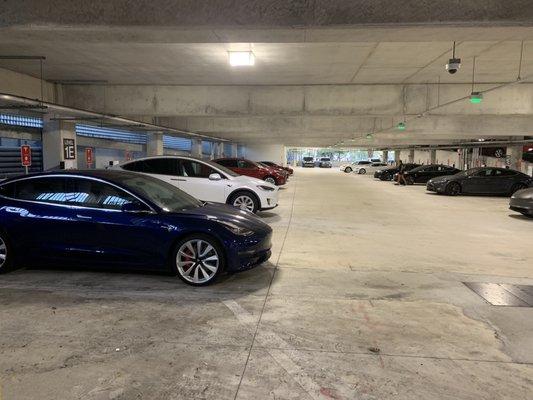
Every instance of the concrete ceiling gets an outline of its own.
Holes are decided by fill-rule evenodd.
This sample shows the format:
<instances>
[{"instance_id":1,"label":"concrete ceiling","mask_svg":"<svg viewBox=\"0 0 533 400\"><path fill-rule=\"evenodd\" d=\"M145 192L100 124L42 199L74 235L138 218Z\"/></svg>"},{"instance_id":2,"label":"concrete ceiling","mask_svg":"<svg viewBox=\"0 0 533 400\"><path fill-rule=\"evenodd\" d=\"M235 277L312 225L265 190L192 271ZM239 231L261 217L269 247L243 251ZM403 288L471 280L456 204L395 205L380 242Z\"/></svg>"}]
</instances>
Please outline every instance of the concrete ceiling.
<instances>
[{"instance_id":1,"label":"concrete ceiling","mask_svg":"<svg viewBox=\"0 0 533 400\"><path fill-rule=\"evenodd\" d=\"M349 42L303 43L126 43L47 41L11 41L8 36L0 36L0 55L42 55L46 57L44 64L44 77L50 81L68 81L79 80L100 81L110 84L143 85L303 85L330 84L423 83L429 82L458 83L471 83L472 61L476 57L476 81L488 83L508 82L517 78L522 41L467 41L458 43L456 53L464 61L461 70L455 75L447 74L444 67L451 55L452 41L414 42ZM256 66L232 68L228 63L228 50L252 50L256 58ZM40 74L39 65L35 61L0 60L0 67L36 76ZM533 41L525 41L524 46L522 74L525 78L533 75Z\"/></svg>"},{"instance_id":2,"label":"concrete ceiling","mask_svg":"<svg viewBox=\"0 0 533 400\"><path fill-rule=\"evenodd\" d=\"M158 122L164 125L219 136L240 142L282 143L291 146L327 146L347 140L355 146L381 146L466 140L483 136L529 136L533 110L533 69L533 10L527 0L486 0L480 8L479 1L467 0L460 2L406 0L394 8L388 1L350 0L285 1L259 0L224 3L212 0L206 2L153 0L150 4L140 1L57 1L53 10L37 0L18 0L5 0L0 18L0 55L45 56L44 76L48 81L61 83L56 86L57 100L71 106ZM521 84L494 90L481 105L472 108L465 97L471 92L473 58L476 57L476 90L488 90L517 81L521 59ZM253 50L257 65L247 68L231 68L228 63L228 50ZM38 61L0 60L0 67L38 77L40 72ZM463 60L461 71L452 76L443 69L450 56L453 40L457 42L457 56ZM389 129L404 119L409 120L409 129L400 136ZM371 142L364 137L372 131L377 133Z\"/></svg>"}]
</instances>

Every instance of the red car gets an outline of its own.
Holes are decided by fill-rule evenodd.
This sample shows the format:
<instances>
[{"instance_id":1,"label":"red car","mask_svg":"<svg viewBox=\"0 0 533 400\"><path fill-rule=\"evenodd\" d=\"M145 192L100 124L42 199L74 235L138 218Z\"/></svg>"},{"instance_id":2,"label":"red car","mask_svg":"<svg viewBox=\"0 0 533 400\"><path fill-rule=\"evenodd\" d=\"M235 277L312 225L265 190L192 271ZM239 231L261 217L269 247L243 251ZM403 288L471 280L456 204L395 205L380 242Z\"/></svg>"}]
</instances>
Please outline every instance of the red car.
<instances>
[{"instance_id":1,"label":"red car","mask_svg":"<svg viewBox=\"0 0 533 400\"><path fill-rule=\"evenodd\" d=\"M268 166L276 169L280 169L286 171L291 175L294 173L293 169L289 167L286 167L282 166L270 161L261 161L262 164L266 164Z\"/></svg>"},{"instance_id":2,"label":"red car","mask_svg":"<svg viewBox=\"0 0 533 400\"><path fill-rule=\"evenodd\" d=\"M280 171L270 167L261 165L255 162L241 158L224 158L213 160L213 161L218 164L228 168L238 174L257 178L279 186L286 184L286 174Z\"/></svg>"}]
</instances>

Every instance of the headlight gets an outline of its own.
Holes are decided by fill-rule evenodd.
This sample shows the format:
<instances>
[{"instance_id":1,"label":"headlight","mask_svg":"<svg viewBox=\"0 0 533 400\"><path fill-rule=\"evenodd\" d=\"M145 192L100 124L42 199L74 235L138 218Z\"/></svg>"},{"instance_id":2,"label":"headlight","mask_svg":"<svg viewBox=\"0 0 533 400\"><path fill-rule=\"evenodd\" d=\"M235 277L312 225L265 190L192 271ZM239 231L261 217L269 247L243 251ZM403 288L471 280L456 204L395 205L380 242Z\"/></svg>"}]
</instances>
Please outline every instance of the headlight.
<instances>
[{"instance_id":1,"label":"headlight","mask_svg":"<svg viewBox=\"0 0 533 400\"><path fill-rule=\"evenodd\" d=\"M263 185L258 185L257 187L262 190L269 191L274 191L275 189L271 187Z\"/></svg>"},{"instance_id":2,"label":"headlight","mask_svg":"<svg viewBox=\"0 0 533 400\"><path fill-rule=\"evenodd\" d=\"M253 234L254 232L248 229L240 227L228 221L223 221L219 220L216 222L218 222L224 226L233 233L240 236L249 236Z\"/></svg>"}]
</instances>

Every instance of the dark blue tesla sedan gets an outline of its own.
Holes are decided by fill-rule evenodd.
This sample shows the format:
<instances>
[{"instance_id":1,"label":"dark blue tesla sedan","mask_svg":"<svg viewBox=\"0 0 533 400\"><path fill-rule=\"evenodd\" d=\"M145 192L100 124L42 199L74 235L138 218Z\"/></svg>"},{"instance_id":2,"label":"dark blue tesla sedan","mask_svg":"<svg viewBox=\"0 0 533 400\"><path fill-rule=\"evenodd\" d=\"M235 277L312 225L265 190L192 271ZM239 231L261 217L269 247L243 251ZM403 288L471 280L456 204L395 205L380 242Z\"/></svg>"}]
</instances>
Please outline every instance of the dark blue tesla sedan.
<instances>
[{"instance_id":1,"label":"dark blue tesla sedan","mask_svg":"<svg viewBox=\"0 0 533 400\"><path fill-rule=\"evenodd\" d=\"M0 271L5 271L16 265L34 265L119 266L128 269L174 271L186 283L197 286L212 283L223 271L234 272L252 268L270 258L272 229L252 214L226 205L201 202L169 184L149 176L121 171L94 171L66 171L34 174L9 179L0 183Z\"/></svg>"}]
</instances>

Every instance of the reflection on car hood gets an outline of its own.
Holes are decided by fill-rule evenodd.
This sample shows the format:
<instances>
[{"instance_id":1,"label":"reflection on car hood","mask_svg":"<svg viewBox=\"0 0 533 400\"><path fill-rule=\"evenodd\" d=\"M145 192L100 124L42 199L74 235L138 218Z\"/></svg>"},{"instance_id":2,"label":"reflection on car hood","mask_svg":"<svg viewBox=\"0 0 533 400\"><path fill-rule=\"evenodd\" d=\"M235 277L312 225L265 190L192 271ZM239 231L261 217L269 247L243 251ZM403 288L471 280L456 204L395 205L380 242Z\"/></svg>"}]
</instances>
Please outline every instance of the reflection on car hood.
<instances>
[{"instance_id":1,"label":"reflection on car hood","mask_svg":"<svg viewBox=\"0 0 533 400\"><path fill-rule=\"evenodd\" d=\"M246 183L257 186L258 185L266 186L271 187L274 189L277 189L277 186L274 185L264 181L257 178L241 175L232 178L232 180L245 184Z\"/></svg>"},{"instance_id":2,"label":"reflection on car hood","mask_svg":"<svg viewBox=\"0 0 533 400\"><path fill-rule=\"evenodd\" d=\"M527 188L529 189L525 189L515 192L512 197L513 199L517 199L530 200L533 202L533 188Z\"/></svg>"},{"instance_id":3,"label":"reflection on car hood","mask_svg":"<svg viewBox=\"0 0 533 400\"><path fill-rule=\"evenodd\" d=\"M443 175L445 176L436 177L431 179L430 182L435 183L440 183L449 181L454 179L454 175Z\"/></svg>"},{"instance_id":4,"label":"reflection on car hood","mask_svg":"<svg viewBox=\"0 0 533 400\"><path fill-rule=\"evenodd\" d=\"M256 231L261 231L270 230L271 228L258 217L254 214L239 209L229 205L217 203L206 203L203 207L199 207L182 211L179 215L188 215L192 217L196 217L214 220L228 221L245 228Z\"/></svg>"}]
</instances>

